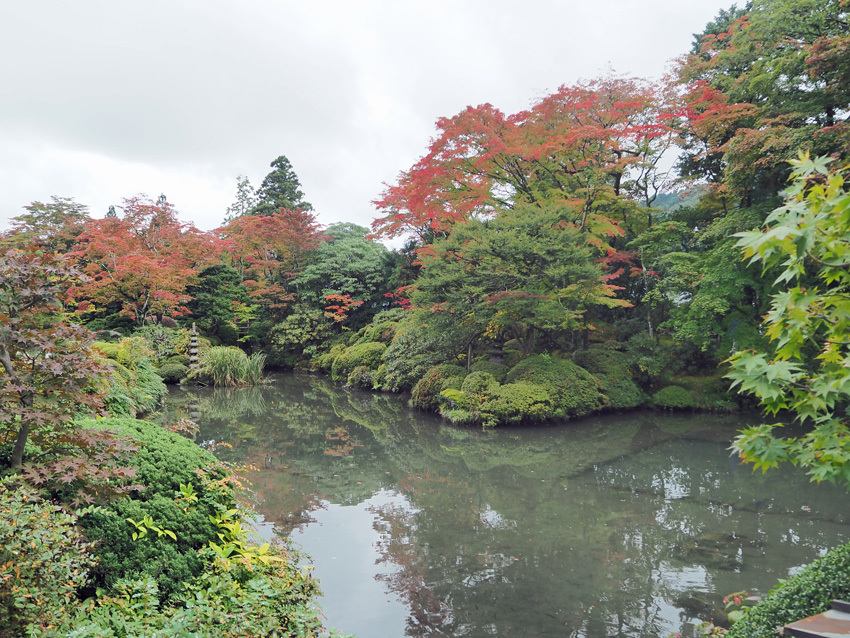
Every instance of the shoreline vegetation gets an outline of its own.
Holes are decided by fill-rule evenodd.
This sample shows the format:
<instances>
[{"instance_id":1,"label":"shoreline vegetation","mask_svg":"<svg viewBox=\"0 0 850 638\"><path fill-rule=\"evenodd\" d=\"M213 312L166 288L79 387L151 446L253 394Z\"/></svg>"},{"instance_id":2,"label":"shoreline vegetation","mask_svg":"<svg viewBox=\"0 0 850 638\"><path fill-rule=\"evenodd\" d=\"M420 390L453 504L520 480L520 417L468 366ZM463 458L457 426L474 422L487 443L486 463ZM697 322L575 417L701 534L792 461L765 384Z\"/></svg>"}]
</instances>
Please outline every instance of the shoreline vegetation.
<instances>
[{"instance_id":1,"label":"shoreline vegetation","mask_svg":"<svg viewBox=\"0 0 850 638\"><path fill-rule=\"evenodd\" d=\"M182 221L168 198L131 197L99 219L70 198L31 202L0 237L0 508L0 627L12 636L217 635L246 635L249 617L269 635L318 635L323 631L312 603L315 587L288 549L248 543L233 489L237 474L182 438L133 419L158 407L167 382L195 381L217 385L258 384L264 367L319 371L351 387L410 394L411 407L438 412L453 423L487 427L558 420L646 406L674 410L727 410L760 405L765 422L742 431L732 448L759 470L795 465L815 480L850 485L850 301L850 72L848 3L843 0L756 0L717 14L661 84L610 75L563 86L511 115L484 103L440 119L425 154L379 195L371 230L345 222L322 228L287 157L279 156L257 191L243 178L221 228L205 233ZM193 322L200 330L200 367L190 369L189 344ZM806 432L786 435L774 421L779 413L793 415ZM849 592L847 572L822 590ZM794 613L821 611L814 596ZM395 239L406 242L394 251L379 241ZM662 170L670 154L679 154L674 169Z\"/></svg>"}]
</instances>

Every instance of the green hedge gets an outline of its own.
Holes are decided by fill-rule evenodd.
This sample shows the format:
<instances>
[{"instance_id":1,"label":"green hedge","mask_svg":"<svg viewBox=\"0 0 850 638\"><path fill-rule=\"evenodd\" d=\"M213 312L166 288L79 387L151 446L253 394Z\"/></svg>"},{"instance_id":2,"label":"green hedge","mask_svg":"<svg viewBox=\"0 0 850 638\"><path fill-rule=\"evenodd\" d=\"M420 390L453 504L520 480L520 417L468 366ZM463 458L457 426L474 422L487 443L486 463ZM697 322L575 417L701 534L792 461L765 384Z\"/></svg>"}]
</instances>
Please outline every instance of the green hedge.
<instances>
[{"instance_id":1,"label":"green hedge","mask_svg":"<svg viewBox=\"0 0 850 638\"><path fill-rule=\"evenodd\" d=\"M504 382L509 369L506 365L489 361L480 361L471 365L470 372L486 372L490 374L500 383Z\"/></svg>"},{"instance_id":2,"label":"green hedge","mask_svg":"<svg viewBox=\"0 0 850 638\"><path fill-rule=\"evenodd\" d=\"M850 600L850 542L831 551L821 558L816 560L801 571L778 585L759 603L730 628L726 638L775 638L776 629L786 624L826 611L834 599Z\"/></svg>"}]
</instances>

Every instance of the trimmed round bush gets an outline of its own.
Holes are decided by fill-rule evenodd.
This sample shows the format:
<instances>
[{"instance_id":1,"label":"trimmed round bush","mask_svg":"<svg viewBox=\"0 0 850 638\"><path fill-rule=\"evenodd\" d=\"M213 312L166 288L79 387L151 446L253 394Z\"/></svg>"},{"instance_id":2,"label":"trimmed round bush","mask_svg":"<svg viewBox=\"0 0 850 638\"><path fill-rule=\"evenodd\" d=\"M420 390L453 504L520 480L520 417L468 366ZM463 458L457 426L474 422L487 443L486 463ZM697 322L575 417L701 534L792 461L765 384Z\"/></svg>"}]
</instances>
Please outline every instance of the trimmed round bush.
<instances>
[{"instance_id":1,"label":"trimmed round bush","mask_svg":"<svg viewBox=\"0 0 850 638\"><path fill-rule=\"evenodd\" d=\"M492 374L478 371L480 372L473 372L466 376L461 386L461 391L468 395L474 395L476 400L482 400L487 396L493 393L498 388L499 384Z\"/></svg>"},{"instance_id":2,"label":"trimmed round bush","mask_svg":"<svg viewBox=\"0 0 850 638\"><path fill-rule=\"evenodd\" d=\"M373 342L354 345L347 348L334 360L331 369L331 376L334 381L339 381L346 380L353 369L359 366L364 366L371 370L376 370L379 366L381 362L381 357L387 348L386 344Z\"/></svg>"},{"instance_id":3,"label":"trimmed round bush","mask_svg":"<svg viewBox=\"0 0 850 638\"><path fill-rule=\"evenodd\" d=\"M177 363L169 363L163 365L156 369L156 372L166 384L174 384L178 383L187 376L189 369L187 366Z\"/></svg>"},{"instance_id":4,"label":"trimmed round bush","mask_svg":"<svg viewBox=\"0 0 850 638\"><path fill-rule=\"evenodd\" d=\"M448 387L446 382L452 379L459 380L458 389L462 383L462 379L466 376L466 369L452 364L442 364L429 369L424 375L414 386L411 391L410 406L422 410L437 410L441 402L440 392Z\"/></svg>"},{"instance_id":5,"label":"trimmed round bush","mask_svg":"<svg viewBox=\"0 0 850 638\"><path fill-rule=\"evenodd\" d=\"M317 369L323 372L329 373L336 358L345 351L346 347L344 344L336 344L327 352L316 357L315 362Z\"/></svg>"},{"instance_id":6,"label":"trimmed round bush","mask_svg":"<svg viewBox=\"0 0 850 638\"><path fill-rule=\"evenodd\" d=\"M655 393L652 398L653 405L660 408L678 410L687 410L695 408L695 403L690 393L685 389L679 386L672 385L664 388Z\"/></svg>"},{"instance_id":7,"label":"trimmed round bush","mask_svg":"<svg viewBox=\"0 0 850 638\"><path fill-rule=\"evenodd\" d=\"M372 342L380 342L388 344L391 343L396 333L398 325L398 321L382 321L384 322L370 324L364 330L363 334L360 339L361 343Z\"/></svg>"},{"instance_id":8,"label":"trimmed round bush","mask_svg":"<svg viewBox=\"0 0 850 638\"><path fill-rule=\"evenodd\" d=\"M500 383L504 382L509 368L504 364L488 361L480 361L471 365L470 372L486 372L490 374Z\"/></svg>"},{"instance_id":9,"label":"trimmed round bush","mask_svg":"<svg viewBox=\"0 0 850 638\"><path fill-rule=\"evenodd\" d=\"M187 367L188 368L190 364L190 359L189 355L182 354L184 355L176 355L168 357L162 364L179 364Z\"/></svg>"},{"instance_id":10,"label":"trimmed round bush","mask_svg":"<svg viewBox=\"0 0 850 638\"><path fill-rule=\"evenodd\" d=\"M549 395L545 389L537 385L520 382L502 385L497 388L492 396L483 404L482 409L492 416L498 423L520 423L526 421L536 421L545 420L552 411L552 405Z\"/></svg>"},{"instance_id":11,"label":"trimmed round bush","mask_svg":"<svg viewBox=\"0 0 850 638\"><path fill-rule=\"evenodd\" d=\"M775 638L776 629L786 624L826 611L833 599L850 600L850 543L832 550L777 586L766 595L763 600L750 609L738 622L734 623L727 634L727 638Z\"/></svg>"},{"instance_id":12,"label":"trimmed round bush","mask_svg":"<svg viewBox=\"0 0 850 638\"><path fill-rule=\"evenodd\" d=\"M506 377L508 383L524 383L538 386L549 394L552 405L552 413L545 418L574 418L584 416L600 409L603 405L603 398L596 381L591 374L571 361L544 355L536 355L523 360L511 369Z\"/></svg>"}]
</instances>

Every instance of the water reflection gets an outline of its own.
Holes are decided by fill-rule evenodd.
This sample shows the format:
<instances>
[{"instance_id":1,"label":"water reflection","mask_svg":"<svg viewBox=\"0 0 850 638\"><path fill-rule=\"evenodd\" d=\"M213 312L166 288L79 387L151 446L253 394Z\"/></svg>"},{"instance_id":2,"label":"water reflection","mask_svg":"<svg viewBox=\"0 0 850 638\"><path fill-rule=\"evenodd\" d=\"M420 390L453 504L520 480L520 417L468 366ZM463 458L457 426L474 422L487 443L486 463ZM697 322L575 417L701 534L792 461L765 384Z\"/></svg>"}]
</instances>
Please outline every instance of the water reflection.
<instances>
[{"instance_id":1,"label":"water reflection","mask_svg":"<svg viewBox=\"0 0 850 638\"><path fill-rule=\"evenodd\" d=\"M298 539L313 556L327 596L323 604L331 625L361 636L665 636L676 630L690 636L695 618L717 616L722 595L745 588L764 591L794 568L849 538L847 494L830 486L813 486L797 473L757 475L729 460L726 448L737 424L731 419L700 415L677 417L650 414L597 418L563 426L480 431L449 427L430 415L409 411L400 397L343 391L320 379L282 375L273 385L237 391L174 392L166 419L178 420L193 403L199 412L200 435L225 459L262 468L251 475L265 521L275 521L277 532Z\"/></svg>"}]
</instances>

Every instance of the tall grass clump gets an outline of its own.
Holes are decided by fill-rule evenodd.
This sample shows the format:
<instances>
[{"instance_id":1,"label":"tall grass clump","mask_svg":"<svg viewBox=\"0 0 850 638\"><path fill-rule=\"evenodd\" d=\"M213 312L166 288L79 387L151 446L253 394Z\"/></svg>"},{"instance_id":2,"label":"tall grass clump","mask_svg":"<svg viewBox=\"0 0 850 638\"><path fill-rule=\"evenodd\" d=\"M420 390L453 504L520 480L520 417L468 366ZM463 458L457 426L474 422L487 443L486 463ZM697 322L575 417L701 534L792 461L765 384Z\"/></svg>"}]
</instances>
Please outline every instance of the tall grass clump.
<instances>
[{"instance_id":1,"label":"tall grass clump","mask_svg":"<svg viewBox=\"0 0 850 638\"><path fill-rule=\"evenodd\" d=\"M224 347L212 347L202 352L198 368L190 372L187 380L197 382L210 382L217 387L227 387L251 385L255 385L261 381L266 359L264 354L256 353L249 356L239 348L231 346Z\"/></svg>"}]
</instances>

